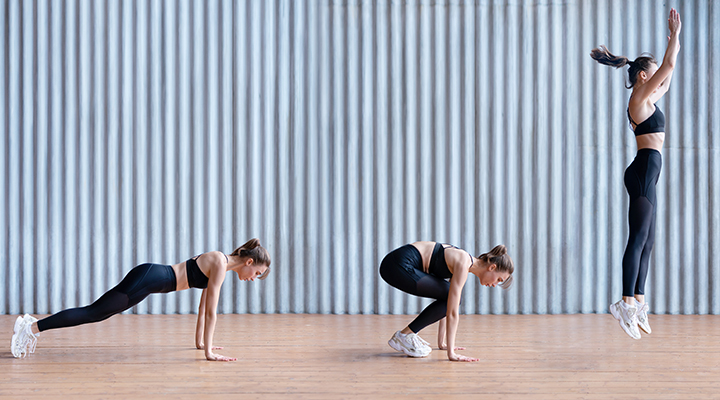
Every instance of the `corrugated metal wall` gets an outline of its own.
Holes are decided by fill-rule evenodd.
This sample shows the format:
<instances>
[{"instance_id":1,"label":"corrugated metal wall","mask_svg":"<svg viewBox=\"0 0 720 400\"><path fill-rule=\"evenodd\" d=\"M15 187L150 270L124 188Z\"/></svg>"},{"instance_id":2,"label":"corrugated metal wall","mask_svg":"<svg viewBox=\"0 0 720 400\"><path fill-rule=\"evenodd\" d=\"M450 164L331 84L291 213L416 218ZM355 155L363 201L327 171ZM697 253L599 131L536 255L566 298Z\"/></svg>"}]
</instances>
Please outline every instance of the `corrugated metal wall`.
<instances>
[{"instance_id":1,"label":"corrugated metal wall","mask_svg":"<svg viewBox=\"0 0 720 400\"><path fill-rule=\"evenodd\" d=\"M0 5L0 155L0 313L46 313L89 303L118 282L131 267L144 261L174 263L206 250L230 251L250 237L260 237L274 256L274 270L269 280L248 285L229 278L221 298L220 312L415 313L427 302L404 295L381 281L376 270L384 254L407 242L425 238L451 242L478 254L505 242L515 260L517 285L506 293L468 282L461 310L467 313L557 313L602 312L621 295L621 259L626 238L627 201L621 177L635 150L624 112L629 91L623 89L623 73L593 62L588 53L596 44L635 58L642 50L664 55L668 6L660 1L181 1L1 0ZM683 18L682 49L670 92L661 102L668 124L659 194L657 238L647 290L653 311L661 313L720 313L720 52L720 4L701 0L677 2ZM134 309L139 313L186 313L195 311L200 291L155 295Z\"/></svg>"}]
</instances>

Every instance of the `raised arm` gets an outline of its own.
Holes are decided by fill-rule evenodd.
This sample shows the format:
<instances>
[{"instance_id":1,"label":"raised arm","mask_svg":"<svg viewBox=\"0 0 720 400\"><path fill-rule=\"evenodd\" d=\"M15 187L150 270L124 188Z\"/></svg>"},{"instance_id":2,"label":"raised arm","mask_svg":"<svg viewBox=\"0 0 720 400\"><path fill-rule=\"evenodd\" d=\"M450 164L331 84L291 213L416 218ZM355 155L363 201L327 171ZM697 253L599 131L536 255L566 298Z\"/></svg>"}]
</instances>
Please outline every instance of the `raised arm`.
<instances>
[{"instance_id":1,"label":"raised arm","mask_svg":"<svg viewBox=\"0 0 720 400\"><path fill-rule=\"evenodd\" d=\"M455 340L459 319L459 305L463 287L467 279L468 271L464 268L457 268L452 277L450 283L450 288L447 307L446 321L447 349L448 359L452 361L478 361L478 359L463 356L456 353Z\"/></svg>"},{"instance_id":2,"label":"raised arm","mask_svg":"<svg viewBox=\"0 0 720 400\"><path fill-rule=\"evenodd\" d=\"M205 300L204 321L204 348L206 359L213 361L235 361L237 358L231 358L213 353L213 338L217 317L216 311L221 287L225 277L226 270L224 256L221 261L218 257L213 263L209 272L208 281L208 286L204 293Z\"/></svg>"},{"instance_id":3,"label":"raised arm","mask_svg":"<svg viewBox=\"0 0 720 400\"><path fill-rule=\"evenodd\" d=\"M673 68L670 72L666 79L662 82L655 92L652 93L649 98L652 103L654 104L668 92L671 82L674 70Z\"/></svg>"},{"instance_id":4,"label":"raised arm","mask_svg":"<svg viewBox=\"0 0 720 400\"><path fill-rule=\"evenodd\" d=\"M632 101L637 104L641 104L645 101L649 99L654 103L665 94L669 88L670 82L680 48L679 37L682 26L679 13L673 8L670 12L668 20L668 26L670 31L670 35L667 48L662 63L656 72L647 83L634 91Z\"/></svg>"}]
</instances>

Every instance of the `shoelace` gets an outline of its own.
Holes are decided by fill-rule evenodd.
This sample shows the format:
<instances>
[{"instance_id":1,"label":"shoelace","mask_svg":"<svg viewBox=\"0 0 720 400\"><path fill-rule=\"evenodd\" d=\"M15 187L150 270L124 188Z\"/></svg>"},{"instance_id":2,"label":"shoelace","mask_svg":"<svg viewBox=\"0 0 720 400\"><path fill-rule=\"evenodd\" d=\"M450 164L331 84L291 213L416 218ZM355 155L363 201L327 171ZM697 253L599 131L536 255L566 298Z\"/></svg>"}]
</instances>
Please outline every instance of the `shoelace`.
<instances>
[{"instance_id":1,"label":"shoelace","mask_svg":"<svg viewBox=\"0 0 720 400\"><path fill-rule=\"evenodd\" d=\"M19 338L18 339L19 344L20 352L23 358L29 353L34 353L36 347L37 341L37 337L32 333L30 325L26 325L22 330Z\"/></svg>"},{"instance_id":2,"label":"shoelace","mask_svg":"<svg viewBox=\"0 0 720 400\"><path fill-rule=\"evenodd\" d=\"M626 326L631 327L635 326L636 328L638 323L637 309L635 307L631 307L627 309L627 314L628 320L624 322Z\"/></svg>"},{"instance_id":3,"label":"shoelace","mask_svg":"<svg viewBox=\"0 0 720 400\"><path fill-rule=\"evenodd\" d=\"M29 342L28 349L30 353L34 353L37 343L37 337L34 333L33 335L30 325L29 324L27 328L28 332L27 333Z\"/></svg>"},{"instance_id":4,"label":"shoelace","mask_svg":"<svg viewBox=\"0 0 720 400\"><path fill-rule=\"evenodd\" d=\"M417 335L415 335L420 342L426 346L429 346L430 345L429 342L425 341L423 338L419 337L419 335L415 334Z\"/></svg>"},{"instance_id":5,"label":"shoelace","mask_svg":"<svg viewBox=\"0 0 720 400\"><path fill-rule=\"evenodd\" d=\"M637 316L636 313L636 308L632 307L628 308L627 309L627 314L629 319L631 320L635 317Z\"/></svg>"},{"instance_id":6,"label":"shoelace","mask_svg":"<svg viewBox=\"0 0 720 400\"><path fill-rule=\"evenodd\" d=\"M424 347L422 342L423 342L421 338L420 338L415 334L414 333L410 339L411 342L416 349L420 349Z\"/></svg>"},{"instance_id":7,"label":"shoelace","mask_svg":"<svg viewBox=\"0 0 720 400\"><path fill-rule=\"evenodd\" d=\"M644 321L646 318L647 312L649 311L649 307L647 303L646 303L641 307L639 308L638 313L638 319L642 321Z\"/></svg>"}]
</instances>

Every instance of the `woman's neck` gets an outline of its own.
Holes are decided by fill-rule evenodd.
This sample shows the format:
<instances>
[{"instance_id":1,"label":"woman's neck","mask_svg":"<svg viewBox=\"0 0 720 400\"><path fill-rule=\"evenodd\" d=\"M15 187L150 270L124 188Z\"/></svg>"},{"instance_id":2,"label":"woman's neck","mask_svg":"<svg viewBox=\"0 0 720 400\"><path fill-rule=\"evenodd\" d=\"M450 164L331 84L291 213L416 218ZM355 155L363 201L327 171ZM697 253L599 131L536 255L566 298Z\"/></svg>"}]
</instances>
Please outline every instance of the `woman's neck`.
<instances>
[{"instance_id":1,"label":"woman's neck","mask_svg":"<svg viewBox=\"0 0 720 400\"><path fill-rule=\"evenodd\" d=\"M229 261L226 267L226 270L229 271L234 270L243 264L242 259L242 257L235 255L229 255L228 258Z\"/></svg>"},{"instance_id":2,"label":"woman's neck","mask_svg":"<svg viewBox=\"0 0 720 400\"><path fill-rule=\"evenodd\" d=\"M469 267L469 272L479 277L479 273L481 272L483 265L483 261L478 258L472 256L473 260L473 264Z\"/></svg>"}]
</instances>

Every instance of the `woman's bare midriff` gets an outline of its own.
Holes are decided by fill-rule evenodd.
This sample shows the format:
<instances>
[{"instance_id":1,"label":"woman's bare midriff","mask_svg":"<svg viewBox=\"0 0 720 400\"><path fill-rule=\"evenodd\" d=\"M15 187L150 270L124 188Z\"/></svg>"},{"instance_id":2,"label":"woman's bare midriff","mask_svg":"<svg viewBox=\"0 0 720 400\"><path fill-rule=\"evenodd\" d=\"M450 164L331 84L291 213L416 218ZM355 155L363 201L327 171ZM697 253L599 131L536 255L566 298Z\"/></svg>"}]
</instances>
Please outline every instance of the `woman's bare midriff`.
<instances>
[{"instance_id":1,"label":"woman's bare midriff","mask_svg":"<svg viewBox=\"0 0 720 400\"><path fill-rule=\"evenodd\" d=\"M416 247L421 255L423 266L423 271L428 274L429 268L429 264L435 244L435 242L427 241L420 241L412 243L413 246Z\"/></svg>"},{"instance_id":2,"label":"woman's bare midriff","mask_svg":"<svg viewBox=\"0 0 720 400\"><path fill-rule=\"evenodd\" d=\"M638 150L647 148L656 150L661 151L663 146L665 133L663 132L656 133L650 133L637 136L636 137L637 146Z\"/></svg>"},{"instance_id":3,"label":"woman's bare midriff","mask_svg":"<svg viewBox=\"0 0 720 400\"><path fill-rule=\"evenodd\" d=\"M182 262L177 264L171 265L175 273L176 279L176 291L184 290L189 288L186 269L186 262Z\"/></svg>"},{"instance_id":4,"label":"woman's bare midriff","mask_svg":"<svg viewBox=\"0 0 720 400\"><path fill-rule=\"evenodd\" d=\"M425 273L429 273L429 263L432 257L436 242L428 241L420 241L412 243L413 246L417 248L421 255L422 260L423 264L423 270ZM451 264L447 264L449 272L453 273L453 268ZM445 251L453 250L457 250L456 248L446 247ZM446 258L447 261L447 255Z\"/></svg>"}]
</instances>

